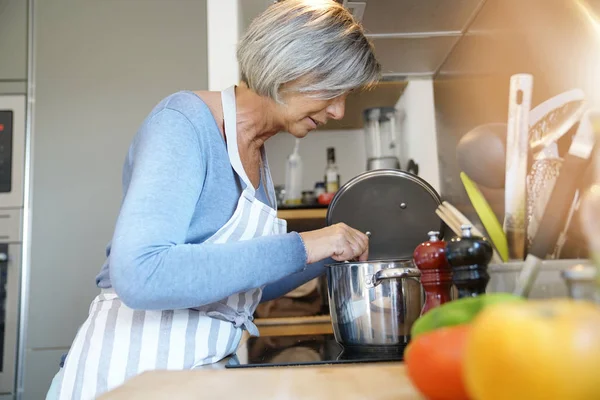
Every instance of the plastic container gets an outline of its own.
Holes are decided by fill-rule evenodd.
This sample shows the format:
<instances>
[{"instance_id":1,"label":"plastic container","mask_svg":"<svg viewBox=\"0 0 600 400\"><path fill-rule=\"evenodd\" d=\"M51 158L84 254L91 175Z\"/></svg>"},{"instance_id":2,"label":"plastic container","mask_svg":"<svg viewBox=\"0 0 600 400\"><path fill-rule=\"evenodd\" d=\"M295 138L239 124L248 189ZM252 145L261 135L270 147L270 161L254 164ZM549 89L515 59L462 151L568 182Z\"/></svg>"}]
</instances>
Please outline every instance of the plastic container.
<instances>
[{"instance_id":1,"label":"plastic container","mask_svg":"<svg viewBox=\"0 0 600 400\"><path fill-rule=\"evenodd\" d=\"M302 189L303 167L302 160L299 154L299 147L300 139L296 139L296 140L293 152L288 157L286 167L285 198L285 205L297 205L302 204Z\"/></svg>"},{"instance_id":2,"label":"plastic container","mask_svg":"<svg viewBox=\"0 0 600 400\"><path fill-rule=\"evenodd\" d=\"M569 292L567 284L562 276L563 272L574 265L581 264L589 264L590 260L580 259L565 259L561 260L544 260L542 263L529 297L534 299L563 298L569 297ZM488 269L490 280L486 289L487 293L501 292L512 293L516 287L520 272L524 264L524 261L513 261L508 263L498 264L489 264Z\"/></svg>"}]
</instances>

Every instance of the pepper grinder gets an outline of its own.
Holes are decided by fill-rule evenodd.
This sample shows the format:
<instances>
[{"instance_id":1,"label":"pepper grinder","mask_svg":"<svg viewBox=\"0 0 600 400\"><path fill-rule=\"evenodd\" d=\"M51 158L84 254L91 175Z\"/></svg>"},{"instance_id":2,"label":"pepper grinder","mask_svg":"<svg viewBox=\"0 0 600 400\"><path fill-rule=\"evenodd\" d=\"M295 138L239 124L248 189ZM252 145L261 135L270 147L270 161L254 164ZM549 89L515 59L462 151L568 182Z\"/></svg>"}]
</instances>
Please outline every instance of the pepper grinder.
<instances>
[{"instance_id":1,"label":"pepper grinder","mask_svg":"<svg viewBox=\"0 0 600 400\"><path fill-rule=\"evenodd\" d=\"M461 225L462 236L453 238L446 246L446 257L452 268L453 277L453 281L458 291L458 298L473 297L484 294L490 278L487 271L487 267L493 255L493 249L490 243L482 237L472 235L471 229L471 225Z\"/></svg>"},{"instance_id":2,"label":"pepper grinder","mask_svg":"<svg viewBox=\"0 0 600 400\"><path fill-rule=\"evenodd\" d=\"M446 248L446 242L439 239L439 232L435 231L428 232L429 241L424 242L417 246L413 254L413 259L415 264L421 272L421 282L426 296L424 305L421 311L421 315L425 314L427 311L451 300L452 276L452 270L445 256Z\"/></svg>"}]
</instances>

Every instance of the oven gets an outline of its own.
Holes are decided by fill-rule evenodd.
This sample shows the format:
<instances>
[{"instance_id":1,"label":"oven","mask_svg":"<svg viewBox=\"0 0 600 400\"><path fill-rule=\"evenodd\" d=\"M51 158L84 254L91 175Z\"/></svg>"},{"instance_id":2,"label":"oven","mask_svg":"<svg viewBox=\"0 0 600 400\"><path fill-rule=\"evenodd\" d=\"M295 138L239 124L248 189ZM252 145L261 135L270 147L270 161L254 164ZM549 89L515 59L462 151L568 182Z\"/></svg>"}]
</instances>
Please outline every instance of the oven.
<instances>
[{"instance_id":1,"label":"oven","mask_svg":"<svg viewBox=\"0 0 600 400\"><path fill-rule=\"evenodd\" d=\"M26 113L26 95L0 95L0 395L15 394L16 378L20 296L22 265L23 212L25 139Z\"/></svg>"}]
</instances>

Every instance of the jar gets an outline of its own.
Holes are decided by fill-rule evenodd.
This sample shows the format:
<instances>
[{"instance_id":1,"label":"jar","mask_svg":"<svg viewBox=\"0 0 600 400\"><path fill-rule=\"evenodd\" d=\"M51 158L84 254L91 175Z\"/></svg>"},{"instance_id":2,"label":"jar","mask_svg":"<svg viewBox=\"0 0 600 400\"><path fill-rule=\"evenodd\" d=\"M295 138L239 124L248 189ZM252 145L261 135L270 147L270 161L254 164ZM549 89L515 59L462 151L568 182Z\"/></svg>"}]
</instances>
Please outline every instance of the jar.
<instances>
[{"instance_id":1,"label":"jar","mask_svg":"<svg viewBox=\"0 0 600 400\"><path fill-rule=\"evenodd\" d=\"M302 194L302 203L306 205L312 205L316 203L316 199L315 192L311 191L303 191Z\"/></svg>"}]
</instances>

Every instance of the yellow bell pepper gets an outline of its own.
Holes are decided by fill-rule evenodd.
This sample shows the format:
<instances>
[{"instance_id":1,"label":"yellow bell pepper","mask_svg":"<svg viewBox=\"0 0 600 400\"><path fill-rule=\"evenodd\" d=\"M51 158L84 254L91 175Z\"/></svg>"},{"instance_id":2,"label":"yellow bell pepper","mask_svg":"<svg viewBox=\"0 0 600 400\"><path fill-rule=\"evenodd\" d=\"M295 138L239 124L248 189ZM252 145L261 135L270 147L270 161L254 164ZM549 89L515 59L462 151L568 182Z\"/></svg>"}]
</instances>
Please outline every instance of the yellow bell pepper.
<instances>
[{"instance_id":1,"label":"yellow bell pepper","mask_svg":"<svg viewBox=\"0 0 600 400\"><path fill-rule=\"evenodd\" d=\"M469 395L474 400L537 400L561 399L576 400L600 399L600 307L592 303L575 301L567 299L551 299L512 303L503 303L486 308L473 320L465 351L463 374Z\"/></svg>"}]
</instances>

